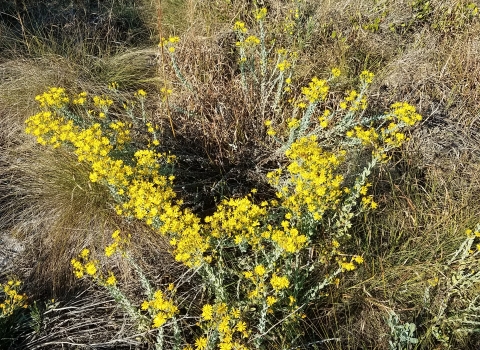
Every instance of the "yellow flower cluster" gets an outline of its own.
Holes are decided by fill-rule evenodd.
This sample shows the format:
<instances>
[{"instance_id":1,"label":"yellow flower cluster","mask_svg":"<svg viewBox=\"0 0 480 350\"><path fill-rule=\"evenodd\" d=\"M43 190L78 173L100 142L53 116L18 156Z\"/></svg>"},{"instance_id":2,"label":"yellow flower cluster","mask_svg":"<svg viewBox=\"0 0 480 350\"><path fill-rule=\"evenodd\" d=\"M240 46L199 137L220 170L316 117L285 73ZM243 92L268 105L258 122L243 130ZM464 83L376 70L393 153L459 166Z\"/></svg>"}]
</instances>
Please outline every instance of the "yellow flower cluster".
<instances>
[{"instance_id":1,"label":"yellow flower cluster","mask_svg":"<svg viewBox=\"0 0 480 350\"><path fill-rule=\"evenodd\" d=\"M282 249L287 253L295 253L299 251L307 245L308 241L307 236L303 235L299 231L295 226L291 227L289 220L284 220L281 224L283 229L277 228L273 228L272 225L268 225L266 231L262 233L262 237L271 239L274 242Z\"/></svg>"},{"instance_id":2,"label":"yellow flower cluster","mask_svg":"<svg viewBox=\"0 0 480 350\"><path fill-rule=\"evenodd\" d=\"M141 310L147 310L152 317L152 328L159 328L163 326L168 320L172 318L178 313L178 309L174 303L172 299L166 297L162 291L158 290L153 294L152 299L143 302L141 306Z\"/></svg>"},{"instance_id":3,"label":"yellow flower cluster","mask_svg":"<svg viewBox=\"0 0 480 350\"><path fill-rule=\"evenodd\" d=\"M239 32L242 33L246 33L248 31L246 27L244 22L240 21L236 21L233 28L234 30Z\"/></svg>"},{"instance_id":4,"label":"yellow flower cluster","mask_svg":"<svg viewBox=\"0 0 480 350\"><path fill-rule=\"evenodd\" d=\"M95 123L89 128L82 130L75 128L72 133L68 133L69 138L64 141L68 141L76 147L75 153L78 157L79 162L86 161L93 164L94 163L105 158L113 148L108 138L103 135L102 129L100 123ZM62 140L64 135L59 135Z\"/></svg>"},{"instance_id":5,"label":"yellow flower cluster","mask_svg":"<svg viewBox=\"0 0 480 350\"><path fill-rule=\"evenodd\" d=\"M363 145L369 145L378 146L379 139L379 135L375 129L373 127L367 128L359 126L354 126L356 127L352 130L347 131L346 136L349 137L355 137L361 140Z\"/></svg>"},{"instance_id":6,"label":"yellow flower cluster","mask_svg":"<svg viewBox=\"0 0 480 350\"><path fill-rule=\"evenodd\" d=\"M283 60L277 64L277 68L282 72L288 69L292 66L292 63L289 61L285 59Z\"/></svg>"},{"instance_id":7,"label":"yellow flower cluster","mask_svg":"<svg viewBox=\"0 0 480 350\"><path fill-rule=\"evenodd\" d=\"M346 132L347 137L360 139L364 146L373 146L374 152L381 161L386 157L385 152L390 149L399 147L408 139L405 134L400 130L405 126L412 126L422 119L414 107L407 103L398 102L391 106L392 112L386 113L386 120L391 120L387 127L383 127L378 130L373 127L356 126L352 129ZM356 93L350 93L351 100L356 98ZM396 122L392 121L396 118Z\"/></svg>"},{"instance_id":8,"label":"yellow flower cluster","mask_svg":"<svg viewBox=\"0 0 480 350\"><path fill-rule=\"evenodd\" d=\"M325 99L329 91L329 87L326 80L320 79L314 76L308 86L309 87L304 87L300 90L305 97L310 103L315 103L321 101Z\"/></svg>"},{"instance_id":9,"label":"yellow flower cluster","mask_svg":"<svg viewBox=\"0 0 480 350\"><path fill-rule=\"evenodd\" d=\"M392 147L393 148L400 147L404 142L408 140L408 139L405 135L405 134L399 131L399 125L395 123L391 122L393 123L389 123L388 127L386 129L384 128L381 129L383 142L388 146Z\"/></svg>"},{"instance_id":10,"label":"yellow flower cluster","mask_svg":"<svg viewBox=\"0 0 480 350\"><path fill-rule=\"evenodd\" d=\"M336 170L343 160L345 154L344 150L336 154L324 151L318 145L316 135L308 137L303 137L293 143L285 154L290 159L290 163L287 168L288 174L286 183L282 184L280 180L281 171L272 172L267 175L271 184L281 188L277 195L282 199L282 206L298 217L302 217L303 214L307 212L311 214L314 220L321 220L324 212L330 209L336 208L340 200L342 194L341 185L343 181L342 175L336 174Z\"/></svg>"},{"instance_id":11,"label":"yellow flower cluster","mask_svg":"<svg viewBox=\"0 0 480 350\"><path fill-rule=\"evenodd\" d=\"M299 127L300 125L300 120L296 118L288 118L287 121L287 125L289 129L295 129Z\"/></svg>"},{"instance_id":12,"label":"yellow flower cluster","mask_svg":"<svg viewBox=\"0 0 480 350\"><path fill-rule=\"evenodd\" d=\"M143 220L149 225L153 225L155 218L159 216L164 209L162 209L162 205L171 201L176 196L171 186L172 179L153 173L152 176L153 178L151 182L149 179L134 179L129 183L125 193L126 199L122 204L118 206L117 211L128 217L134 217L138 219Z\"/></svg>"},{"instance_id":13,"label":"yellow flower cluster","mask_svg":"<svg viewBox=\"0 0 480 350\"><path fill-rule=\"evenodd\" d=\"M173 90L165 86L160 89L160 90L162 101L162 102L166 102L168 98L173 92Z\"/></svg>"},{"instance_id":14,"label":"yellow flower cluster","mask_svg":"<svg viewBox=\"0 0 480 350\"><path fill-rule=\"evenodd\" d=\"M293 35L296 23L300 16L300 12L298 7L296 7L294 8L289 9L288 14L289 15L284 18L284 22L282 27L284 32L290 34L288 35Z\"/></svg>"},{"instance_id":15,"label":"yellow flower cluster","mask_svg":"<svg viewBox=\"0 0 480 350\"><path fill-rule=\"evenodd\" d=\"M119 84L117 82L113 81L114 82L110 82L108 85L108 88L109 90L114 91L118 90L119 86Z\"/></svg>"},{"instance_id":16,"label":"yellow flower cluster","mask_svg":"<svg viewBox=\"0 0 480 350\"><path fill-rule=\"evenodd\" d=\"M75 276L78 278L82 278L86 274L94 278L98 277L97 273L98 271L97 267L98 261L90 259L90 250L86 248L81 251L82 252L78 255L79 260L75 259L75 258L71 260L71 264L73 268Z\"/></svg>"},{"instance_id":17,"label":"yellow flower cluster","mask_svg":"<svg viewBox=\"0 0 480 350\"><path fill-rule=\"evenodd\" d=\"M134 94L134 96L140 99L144 99L147 95L147 93L142 89L137 90Z\"/></svg>"},{"instance_id":18,"label":"yellow flower cluster","mask_svg":"<svg viewBox=\"0 0 480 350\"><path fill-rule=\"evenodd\" d=\"M235 243L238 245L245 242L253 246L257 247L260 243L261 238L260 223L265 220L267 212L266 208L257 205L251 202L249 198L245 197L246 198L224 200L217 208L216 212L211 216L206 217L205 220L209 234L213 237L217 239L234 238Z\"/></svg>"},{"instance_id":19,"label":"yellow flower cluster","mask_svg":"<svg viewBox=\"0 0 480 350\"><path fill-rule=\"evenodd\" d=\"M365 83L368 84L369 84L373 82L374 75L375 74L367 70L365 70L361 72L360 76L360 80Z\"/></svg>"},{"instance_id":20,"label":"yellow flower cluster","mask_svg":"<svg viewBox=\"0 0 480 350\"><path fill-rule=\"evenodd\" d=\"M218 303L213 305L207 304L202 307L202 321L201 326L205 333L209 334L213 332L218 332L218 349L225 350L247 350L247 346L243 345L241 340L248 337L250 333L245 322L240 319L241 315L241 311L236 308L229 308L226 303ZM210 340L208 337L201 337L196 339L195 344L195 349L206 349Z\"/></svg>"},{"instance_id":21,"label":"yellow flower cluster","mask_svg":"<svg viewBox=\"0 0 480 350\"><path fill-rule=\"evenodd\" d=\"M51 87L48 91L36 96L35 98L39 103L41 107L49 107L55 109L60 109L66 105L70 102L70 100L66 93L64 88L56 87Z\"/></svg>"},{"instance_id":22,"label":"yellow flower cluster","mask_svg":"<svg viewBox=\"0 0 480 350\"><path fill-rule=\"evenodd\" d=\"M260 39L257 37L253 35L249 36L245 39L244 44L247 46L255 46L260 44Z\"/></svg>"},{"instance_id":23,"label":"yellow flower cluster","mask_svg":"<svg viewBox=\"0 0 480 350\"><path fill-rule=\"evenodd\" d=\"M276 131L273 129L272 125L272 121L270 120L266 120L264 124L267 128L267 133L269 136L273 136L276 135Z\"/></svg>"},{"instance_id":24,"label":"yellow flower cluster","mask_svg":"<svg viewBox=\"0 0 480 350\"><path fill-rule=\"evenodd\" d=\"M255 11L254 14L256 20L259 21L263 20L266 17L267 13L267 8L263 7Z\"/></svg>"},{"instance_id":25,"label":"yellow flower cluster","mask_svg":"<svg viewBox=\"0 0 480 350\"><path fill-rule=\"evenodd\" d=\"M330 110L326 109L321 116L318 117L319 125L324 129L328 127L329 123L329 117L331 113Z\"/></svg>"},{"instance_id":26,"label":"yellow flower cluster","mask_svg":"<svg viewBox=\"0 0 480 350\"><path fill-rule=\"evenodd\" d=\"M73 104L78 105L84 105L86 103L87 99L87 92L80 92L75 99L72 100Z\"/></svg>"},{"instance_id":27,"label":"yellow flower cluster","mask_svg":"<svg viewBox=\"0 0 480 350\"><path fill-rule=\"evenodd\" d=\"M181 39L177 36L169 36L169 38L168 39L164 38L162 38L160 44L158 45L167 48L168 52L170 53L174 53L175 51L175 46L180 40ZM146 94L142 96L144 97Z\"/></svg>"},{"instance_id":28,"label":"yellow flower cluster","mask_svg":"<svg viewBox=\"0 0 480 350\"><path fill-rule=\"evenodd\" d=\"M475 238L480 238L480 232L475 230L474 232L472 229L468 229L465 231L465 235L466 234L468 238L472 238L477 237Z\"/></svg>"},{"instance_id":29,"label":"yellow flower cluster","mask_svg":"<svg viewBox=\"0 0 480 350\"><path fill-rule=\"evenodd\" d=\"M175 158L148 149L135 152L132 166L127 164L121 159L115 159L109 156L113 149L121 150L130 140L130 126L120 120L109 123L109 129L103 131L101 123L95 123L88 128L82 129L70 121L49 111L45 111L31 117L26 122L26 132L37 136L38 142L45 145L50 144L57 148L63 143L68 143L75 147L74 151L80 162L85 161L91 164L90 181L95 182L105 181L108 185L112 186L123 201L116 208L118 214L145 220L147 224L153 225L156 217L167 212L163 208L173 210L168 206L164 206L163 203L170 203L175 196L171 184L174 178L159 175L160 163L172 163ZM95 96L92 103L101 108L111 105L112 100ZM146 95L142 89L136 92L141 99ZM174 216L170 221L178 219ZM47 94L51 100L51 94Z\"/></svg>"},{"instance_id":30,"label":"yellow flower cluster","mask_svg":"<svg viewBox=\"0 0 480 350\"><path fill-rule=\"evenodd\" d=\"M113 243L105 247L105 256L107 257L111 257L115 252L119 250L123 252L125 251L125 247L129 244L131 236L129 233L126 238L121 237L120 234L120 230L115 230L112 234Z\"/></svg>"},{"instance_id":31,"label":"yellow flower cluster","mask_svg":"<svg viewBox=\"0 0 480 350\"><path fill-rule=\"evenodd\" d=\"M247 289L247 295L248 299L253 300L260 300L266 296L268 291L265 281L268 276L266 268L262 264L254 266L253 270L250 270L242 272L243 277L253 283L254 287L253 289Z\"/></svg>"},{"instance_id":32,"label":"yellow flower cluster","mask_svg":"<svg viewBox=\"0 0 480 350\"><path fill-rule=\"evenodd\" d=\"M332 76L336 78L340 76L341 74L341 70L339 68L333 67L335 68L332 68L331 72Z\"/></svg>"},{"instance_id":33,"label":"yellow flower cluster","mask_svg":"<svg viewBox=\"0 0 480 350\"><path fill-rule=\"evenodd\" d=\"M111 137L114 141L115 144L119 146L118 149L123 149L123 147L122 146L130 142L131 140L130 130L132 126L131 124L127 124L119 120L118 121L114 121L109 124L109 128L114 132L111 136Z\"/></svg>"},{"instance_id":34,"label":"yellow flower cluster","mask_svg":"<svg viewBox=\"0 0 480 350\"><path fill-rule=\"evenodd\" d=\"M4 295L4 300L0 302L0 318L7 317L13 314L17 308L28 308L27 300L27 296L18 292L22 283L17 279L13 278L5 284L0 284L0 290Z\"/></svg>"},{"instance_id":35,"label":"yellow flower cluster","mask_svg":"<svg viewBox=\"0 0 480 350\"><path fill-rule=\"evenodd\" d=\"M413 126L416 123L422 120L421 114L416 113L416 108L413 106L405 102L398 102L391 105L391 110L392 108L391 114L396 118L404 123L409 126Z\"/></svg>"},{"instance_id":36,"label":"yellow flower cluster","mask_svg":"<svg viewBox=\"0 0 480 350\"><path fill-rule=\"evenodd\" d=\"M113 104L113 100L107 97L95 96L93 96L93 100L94 106L104 111L104 112Z\"/></svg>"},{"instance_id":37,"label":"yellow flower cluster","mask_svg":"<svg viewBox=\"0 0 480 350\"><path fill-rule=\"evenodd\" d=\"M356 90L353 90L349 92L348 91L347 96L343 101L341 101L339 105L340 109L346 110L347 109L347 107L350 112L355 112L361 110L365 110L367 107L367 101L366 97L359 94Z\"/></svg>"},{"instance_id":38,"label":"yellow flower cluster","mask_svg":"<svg viewBox=\"0 0 480 350\"><path fill-rule=\"evenodd\" d=\"M52 112L48 111L40 112L31 117L26 120L26 133L36 136L38 143L45 146L50 145L57 149L61 145L61 141L65 141L69 137L73 136L73 130L74 128L73 121L66 122L63 118L55 116Z\"/></svg>"},{"instance_id":39,"label":"yellow flower cluster","mask_svg":"<svg viewBox=\"0 0 480 350\"><path fill-rule=\"evenodd\" d=\"M352 271L356 269L356 267L354 263L358 264L362 264L364 260L363 259L361 256L356 255L352 257L350 261L346 261L348 260L344 257L339 262L340 268L341 266L342 271Z\"/></svg>"},{"instance_id":40,"label":"yellow flower cluster","mask_svg":"<svg viewBox=\"0 0 480 350\"><path fill-rule=\"evenodd\" d=\"M275 274L273 274L270 280L270 283L275 291L277 292L287 288L290 286L290 283L287 277L285 276L279 276Z\"/></svg>"},{"instance_id":41,"label":"yellow flower cluster","mask_svg":"<svg viewBox=\"0 0 480 350\"><path fill-rule=\"evenodd\" d=\"M186 209L182 211L178 205L172 205L164 203L165 208L159 218L162 224L158 231L162 234L171 236L170 244L175 248L173 253L176 260L183 263L189 267L200 267L204 262L208 262L209 258L203 256L210 246L210 241L209 237L202 234L202 229L200 219L190 211Z\"/></svg>"},{"instance_id":42,"label":"yellow flower cluster","mask_svg":"<svg viewBox=\"0 0 480 350\"><path fill-rule=\"evenodd\" d=\"M254 304L260 303L261 304L266 302L268 306L271 306L279 301L279 292L290 287L290 282L287 276L280 276L275 273L271 274L262 264L257 265L251 270L244 271L242 274L245 279L253 284L253 288L247 286L248 284L242 287L247 289L245 290L249 301ZM269 289L267 280L272 288L273 289Z\"/></svg>"},{"instance_id":43,"label":"yellow flower cluster","mask_svg":"<svg viewBox=\"0 0 480 350\"><path fill-rule=\"evenodd\" d=\"M81 278L86 275L91 277L101 285L108 287L112 287L116 285L117 280L112 271L108 271L105 277L101 272L98 264L98 260L91 259L90 254L90 250L86 248L81 251L82 252L78 255L78 259L75 258L71 260L71 264L75 275L77 278Z\"/></svg>"},{"instance_id":44,"label":"yellow flower cluster","mask_svg":"<svg viewBox=\"0 0 480 350\"><path fill-rule=\"evenodd\" d=\"M477 230L474 231L470 229L467 229L465 232L465 233L469 239L473 239L480 238L480 232ZM478 243L475 245L477 252L480 252L480 243ZM470 250L470 254L473 254L473 252L474 251Z\"/></svg>"}]
</instances>

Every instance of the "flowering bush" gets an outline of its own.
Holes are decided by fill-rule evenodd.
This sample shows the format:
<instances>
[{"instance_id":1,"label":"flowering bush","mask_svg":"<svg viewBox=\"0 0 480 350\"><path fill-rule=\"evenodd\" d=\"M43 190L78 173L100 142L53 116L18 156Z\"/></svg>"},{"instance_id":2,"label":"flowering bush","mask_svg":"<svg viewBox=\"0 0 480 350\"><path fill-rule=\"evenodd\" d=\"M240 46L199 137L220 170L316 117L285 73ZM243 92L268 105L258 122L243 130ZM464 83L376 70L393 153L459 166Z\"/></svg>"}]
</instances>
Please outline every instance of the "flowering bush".
<instances>
[{"instance_id":1,"label":"flowering bush","mask_svg":"<svg viewBox=\"0 0 480 350\"><path fill-rule=\"evenodd\" d=\"M154 231L168 238L174 259L199 275L210 302L196 309L188 310L189 314L181 313L182 301L175 299L175 286L171 284L165 292L154 288L128 253L129 237L116 230L112 236L113 242L105 248L104 256L109 257L118 252L134 266L145 293L145 300L138 307L123 293L113 272L102 268L99 259L94 259L89 249L85 249L71 262L77 278L88 277L108 290L142 329L158 328L157 347L163 347L165 332L175 334L175 348L218 349L261 348L276 341L291 345L298 337L287 329L296 329L310 303L322 297L326 285L339 283L342 274L356 269L364 261L361 252L350 252L348 246L349 230L355 215L376 208L377 204L368 192L370 176L373 168L389 160L389 151L402 145L407 139L404 130L421 120L414 107L404 102L394 104L382 115L366 116L368 88L374 77L370 71L361 72L359 89L348 91L336 107L328 101L330 86L342 73L334 67L326 80L314 77L304 86L295 82L294 71L298 53L284 48L269 47L265 25L268 9L262 8L254 12L258 32L251 33L244 22L238 21L234 24L240 68L239 78L244 94L257 95L259 108L272 143L277 143L279 168L266 174L267 181L276 191L276 197L257 202L254 187L249 195L239 198L223 198L211 215L201 218L182 203L173 189L175 156L160 152L155 126L147 120L143 104L147 94L141 89L134 95L140 109L131 102L119 101L113 96L90 96L85 92L72 95L58 86L36 97L42 111L26 120L26 132L35 136L40 144L55 148L66 147L76 154L79 161L90 164L90 181L103 184L110 190L116 213L128 220L142 220ZM189 86L175 60L177 36L162 40L161 46L170 55L175 72L181 83ZM194 335L181 338L180 324L189 324ZM111 113L111 109L123 105L124 114ZM171 91L165 86L162 91L166 102ZM196 327L189 321L193 317L198 322Z\"/></svg>"}]
</instances>

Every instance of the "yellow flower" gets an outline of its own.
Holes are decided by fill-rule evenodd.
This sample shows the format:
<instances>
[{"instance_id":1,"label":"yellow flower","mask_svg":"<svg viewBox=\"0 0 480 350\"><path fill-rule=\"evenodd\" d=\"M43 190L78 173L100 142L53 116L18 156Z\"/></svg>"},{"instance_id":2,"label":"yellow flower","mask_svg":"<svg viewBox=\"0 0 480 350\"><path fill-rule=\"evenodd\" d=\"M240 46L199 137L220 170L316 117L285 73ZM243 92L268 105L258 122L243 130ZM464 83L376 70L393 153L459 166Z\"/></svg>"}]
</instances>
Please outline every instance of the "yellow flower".
<instances>
[{"instance_id":1,"label":"yellow flower","mask_svg":"<svg viewBox=\"0 0 480 350\"><path fill-rule=\"evenodd\" d=\"M241 317L240 316L241 314L239 309L233 308L232 307L231 313L232 317L237 319Z\"/></svg>"},{"instance_id":2,"label":"yellow flower","mask_svg":"<svg viewBox=\"0 0 480 350\"><path fill-rule=\"evenodd\" d=\"M80 254L80 257L84 259L87 259L90 253L89 249L86 248L82 250Z\"/></svg>"},{"instance_id":3,"label":"yellow flower","mask_svg":"<svg viewBox=\"0 0 480 350\"><path fill-rule=\"evenodd\" d=\"M105 256L108 257L112 256L115 252L117 248L117 244L116 242L106 247L105 248Z\"/></svg>"},{"instance_id":4,"label":"yellow flower","mask_svg":"<svg viewBox=\"0 0 480 350\"><path fill-rule=\"evenodd\" d=\"M140 89L135 93L135 97L136 96L140 98L146 97L147 93L142 89Z\"/></svg>"},{"instance_id":5,"label":"yellow flower","mask_svg":"<svg viewBox=\"0 0 480 350\"><path fill-rule=\"evenodd\" d=\"M93 276L97 273L97 269L94 262L93 261L89 261L89 262L85 264L85 271L88 275Z\"/></svg>"},{"instance_id":6,"label":"yellow flower","mask_svg":"<svg viewBox=\"0 0 480 350\"><path fill-rule=\"evenodd\" d=\"M282 70L282 72L291 67L291 63L287 60L283 60L283 61L277 64L277 69L278 67L281 72Z\"/></svg>"},{"instance_id":7,"label":"yellow flower","mask_svg":"<svg viewBox=\"0 0 480 350\"><path fill-rule=\"evenodd\" d=\"M266 17L267 13L267 9L264 7L260 9L256 11L255 11L254 15L256 20L259 21L263 20Z\"/></svg>"},{"instance_id":8,"label":"yellow flower","mask_svg":"<svg viewBox=\"0 0 480 350\"><path fill-rule=\"evenodd\" d=\"M230 342L223 342L219 344L219 350L232 350L233 348L233 344Z\"/></svg>"},{"instance_id":9,"label":"yellow flower","mask_svg":"<svg viewBox=\"0 0 480 350\"><path fill-rule=\"evenodd\" d=\"M271 277L270 283L274 289L274 290L279 291L281 290L289 287L289 282L288 278L284 276L282 277L280 277L275 274L273 274L272 279Z\"/></svg>"},{"instance_id":10,"label":"yellow flower","mask_svg":"<svg viewBox=\"0 0 480 350\"><path fill-rule=\"evenodd\" d=\"M275 136L276 135L276 131L274 129L270 128L267 130L267 135L271 136Z\"/></svg>"},{"instance_id":11,"label":"yellow flower","mask_svg":"<svg viewBox=\"0 0 480 350\"><path fill-rule=\"evenodd\" d=\"M113 286L115 285L117 281L115 277L111 271L109 274L109 276L106 281L106 284L109 286Z\"/></svg>"},{"instance_id":12,"label":"yellow flower","mask_svg":"<svg viewBox=\"0 0 480 350\"><path fill-rule=\"evenodd\" d=\"M353 271L355 269L355 265L351 262L341 262L341 266L342 270L347 271Z\"/></svg>"},{"instance_id":13,"label":"yellow flower","mask_svg":"<svg viewBox=\"0 0 480 350\"><path fill-rule=\"evenodd\" d=\"M259 276L263 276L264 275L266 271L264 266L262 265L258 265L254 268L254 272Z\"/></svg>"},{"instance_id":14,"label":"yellow flower","mask_svg":"<svg viewBox=\"0 0 480 350\"><path fill-rule=\"evenodd\" d=\"M84 275L84 267L81 262L75 259L73 259L71 260L71 264L73 267L75 276L78 278L82 278Z\"/></svg>"},{"instance_id":15,"label":"yellow flower","mask_svg":"<svg viewBox=\"0 0 480 350\"><path fill-rule=\"evenodd\" d=\"M208 342L206 337L200 337L202 338L198 338L195 340L195 344L196 350L203 350L207 348L207 346Z\"/></svg>"},{"instance_id":16,"label":"yellow flower","mask_svg":"<svg viewBox=\"0 0 480 350\"><path fill-rule=\"evenodd\" d=\"M238 31L242 33L246 33L247 32L247 28L245 27L245 23L240 21L236 21L233 28L236 31Z\"/></svg>"},{"instance_id":17,"label":"yellow flower","mask_svg":"<svg viewBox=\"0 0 480 350\"><path fill-rule=\"evenodd\" d=\"M253 277L253 273L250 271L247 271L243 272L243 274L245 278L250 279Z\"/></svg>"},{"instance_id":18,"label":"yellow flower","mask_svg":"<svg viewBox=\"0 0 480 350\"><path fill-rule=\"evenodd\" d=\"M318 79L317 77L313 77L311 81L308 86L301 89L303 95L307 98L310 103L315 103L324 99L325 99L329 91L329 87L326 80Z\"/></svg>"},{"instance_id":19,"label":"yellow flower","mask_svg":"<svg viewBox=\"0 0 480 350\"><path fill-rule=\"evenodd\" d=\"M257 37L253 35L247 37L244 42L247 45L251 46L255 46L260 44L260 39Z\"/></svg>"},{"instance_id":20,"label":"yellow flower","mask_svg":"<svg viewBox=\"0 0 480 350\"><path fill-rule=\"evenodd\" d=\"M167 319L166 315L162 312L156 315L153 320L153 328L159 328L165 324L167 320Z\"/></svg>"},{"instance_id":21,"label":"yellow flower","mask_svg":"<svg viewBox=\"0 0 480 350\"><path fill-rule=\"evenodd\" d=\"M208 304L207 304L203 306L202 311L202 315L203 319L207 321L212 319L213 313L213 309L212 305Z\"/></svg>"},{"instance_id":22,"label":"yellow flower","mask_svg":"<svg viewBox=\"0 0 480 350\"><path fill-rule=\"evenodd\" d=\"M267 305L270 306L274 304L277 300L278 299L272 296L268 296L266 300L267 301Z\"/></svg>"},{"instance_id":23,"label":"yellow flower","mask_svg":"<svg viewBox=\"0 0 480 350\"><path fill-rule=\"evenodd\" d=\"M356 255L353 258L353 260L358 264L360 264L364 262L364 261L363 257Z\"/></svg>"},{"instance_id":24,"label":"yellow flower","mask_svg":"<svg viewBox=\"0 0 480 350\"><path fill-rule=\"evenodd\" d=\"M372 82L373 80L374 74L371 72L367 70L365 70L361 72L360 77L361 80L368 84Z\"/></svg>"},{"instance_id":25,"label":"yellow flower","mask_svg":"<svg viewBox=\"0 0 480 350\"><path fill-rule=\"evenodd\" d=\"M240 332L244 332L246 330L247 326L245 322L243 321L239 321L236 326L237 331Z\"/></svg>"},{"instance_id":26,"label":"yellow flower","mask_svg":"<svg viewBox=\"0 0 480 350\"><path fill-rule=\"evenodd\" d=\"M340 69L336 68L332 68L331 72L333 77L338 77L342 74L341 73Z\"/></svg>"}]
</instances>

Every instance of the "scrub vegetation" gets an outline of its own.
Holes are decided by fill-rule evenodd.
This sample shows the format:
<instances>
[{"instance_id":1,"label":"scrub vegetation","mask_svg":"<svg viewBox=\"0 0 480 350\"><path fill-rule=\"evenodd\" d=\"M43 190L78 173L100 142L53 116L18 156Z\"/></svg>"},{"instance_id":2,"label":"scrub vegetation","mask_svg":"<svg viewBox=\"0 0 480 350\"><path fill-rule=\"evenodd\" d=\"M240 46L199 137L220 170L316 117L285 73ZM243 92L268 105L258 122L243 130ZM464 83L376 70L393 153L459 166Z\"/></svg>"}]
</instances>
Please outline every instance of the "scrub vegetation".
<instances>
[{"instance_id":1,"label":"scrub vegetation","mask_svg":"<svg viewBox=\"0 0 480 350\"><path fill-rule=\"evenodd\" d=\"M480 14L475 1L288 0L240 1L165 0L49 1L7 1L0 10L0 346L5 349L100 348L180 349L472 349L480 346L480 180L479 85L480 73Z\"/></svg>"}]
</instances>

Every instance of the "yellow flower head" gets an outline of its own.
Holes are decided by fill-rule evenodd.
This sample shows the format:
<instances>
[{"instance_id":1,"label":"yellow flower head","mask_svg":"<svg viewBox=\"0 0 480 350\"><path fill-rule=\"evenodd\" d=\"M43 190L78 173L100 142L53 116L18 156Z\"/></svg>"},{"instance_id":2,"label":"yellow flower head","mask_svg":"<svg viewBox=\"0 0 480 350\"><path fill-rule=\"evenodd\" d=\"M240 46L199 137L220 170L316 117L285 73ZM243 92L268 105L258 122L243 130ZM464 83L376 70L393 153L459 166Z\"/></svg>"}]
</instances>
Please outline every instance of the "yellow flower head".
<instances>
[{"instance_id":1,"label":"yellow flower head","mask_svg":"<svg viewBox=\"0 0 480 350\"><path fill-rule=\"evenodd\" d=\"M277 274L273 274L272 279L271 277L270 283L274 289L274 290L278 291L288 288L290 284L288 278L284 276L281 277L276 275Z\"/></svg>"},{"instance_id":2,"label":"yellow flower head","mask_svg":"<svg viewBox=\"0 0 480 350\"><path fill-rule=\"evenodd\" d=\"M93 261L89 261L89 262L85 264L85 271L88 275L93 276L95 276L97 272L97 269L94 262Z\"/></svg>"},{"instance_id":3,"label":"yellow flower head","mask_svg":"<svg viewBox=\"0 0 480 350\"><path fill-rule=\"evenodd\" d=\"M375 74L367 70L365 70L361 72L360 77L361 80L366 83L369 84L373 81L374 75Z\"/></svg>"},{"instance_id":4,"label":"yellow flower head","mask_svg":"<svg viewBox=\"0 0 480 350\"><path fill-rule=\"evenodd\" d=\"M209 304L207 304L203 306L202 311L202 318L207 321L212 319L213 313L213 306Z\"/></svg>"},{"instance_id":5,"label":"yellow flower head","mask_svg":"<svg viewBox=\"0 0 480 350\"><path fill-rule=\"evenodd\" d=\"M246 33L247 31L247 29L244 22L240 21L236 21L233 28L236 31L238 31L242 33Z\"/></svg>"},{"instance_id":6,"label":"yellow flower head","mask_svg":"<svg viewBox=\"0 0 480 350\"><path fill-rule=\"evenodd\" d=\"M278 299L272 296L268 296L266 300L267 301L267 305L270 306L274 304L277 300Z\"/></svg>"},{"instance_id":7,"label":"yellow flower head","mask_svg":"<svg viewBox=\"0 0 480 350\"><path fill-rule=\"evenodd\" d=\"M80 257L84 259L88 259L88 257L90 253L89 249L86 248L82 250L80 254Z\"/></svg>"},{"instance_id":8,"label":"yellow flower head","mask_svg":"<svg viewBox=\"0 0 480 350\"><path fill-rule=\"evenodd\" d=\"M206 337L200 337L202 338L198 338L195 340L195 344L196 350L203 350L207 348L208 341Z\"/></svg>"},{"instance_id":9,"label":"yellow flower head","mask_svg":"<svg viewBox=\"0 0 480 350\"><path fill-rule=\"evenodd\" d=\"M115 285L117 281L115 277L112 272L110 272L108 277L105 282L108 286L113 286Z\"/></svg>"},{"instance_id":10,"label":"yellow flower head","mask_svg":"<svg viewBox=\"0 0 480 350\"><path fill-rule=\"evenodd\" d=\"M341 73L340 69L336 68L332 68L331 72L333 77L338 77L342 74Z\"/></svg>"},{"instance_id":11,"label":"yellow flower head","mask_svg":"<svg viewBox=\"0 0 480 350\"><path fill-rule=\"evenodd\" d=\"M259 38L253 35L251 35L246 38L244 42L246 46L247 45L250 46L254 46L259 45L261 41L260 40Z\"/></svg>"},{"instance_id":12,"label":"yellow flower head","mask_svg":"<svg viewBox=\"0 0 480 350\"><path fill-rule=\"evenodd\" d=\"M261 21L262 20L266 17L267 13L267 10L264 6L263 8L256 10L254 14L257 21Z\"/></svg>"},{"instance_id":13,"label":"yellow flower head","mask_svg":"<svg viewBox=\"0 0 480 350\"><path fill-rule=\"evenodd\" d=\"M257 276L262 276L264 275L266 271L264 266L262 265L257 265L254 269L255 274L259 275Z\"/></svg>"}]
</instances>

